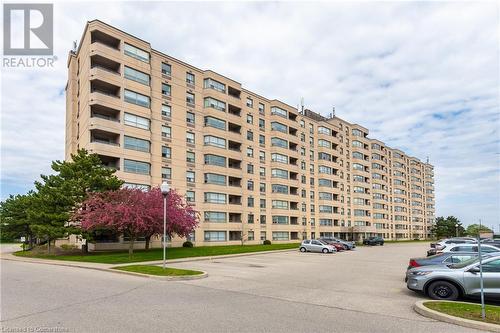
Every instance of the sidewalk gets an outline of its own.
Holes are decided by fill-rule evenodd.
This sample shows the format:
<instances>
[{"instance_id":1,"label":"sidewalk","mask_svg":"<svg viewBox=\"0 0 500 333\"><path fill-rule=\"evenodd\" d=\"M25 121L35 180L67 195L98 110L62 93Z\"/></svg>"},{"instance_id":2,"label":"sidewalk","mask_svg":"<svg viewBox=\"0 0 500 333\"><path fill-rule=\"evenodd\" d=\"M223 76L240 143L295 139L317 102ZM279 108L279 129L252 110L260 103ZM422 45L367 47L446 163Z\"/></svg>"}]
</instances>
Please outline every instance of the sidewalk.
<instances>
[{"instance_id":1,"label":"sidewalk","mask_svg":"<svg viewBox=\"0 0 500 333\"><path fill-rule=\"evenodd\" d=\"M62 266L82 268L100 270L109 271L114 267L133 265L159 265L164 262L161 260L149 261L114 264L92 263L88 262L66 261L23 257L16 256L10 253L0 253L0 260L7 260L31 263L44 264ZM196 261L200 261L218 259L216 260L222 259L266 254L297 251L297 249L286 249L284 250L277 250L245 253L216 256L193 257L189 258L167 259L167 264L172 265L170 264Z\"/></svg>"}]
</instances>

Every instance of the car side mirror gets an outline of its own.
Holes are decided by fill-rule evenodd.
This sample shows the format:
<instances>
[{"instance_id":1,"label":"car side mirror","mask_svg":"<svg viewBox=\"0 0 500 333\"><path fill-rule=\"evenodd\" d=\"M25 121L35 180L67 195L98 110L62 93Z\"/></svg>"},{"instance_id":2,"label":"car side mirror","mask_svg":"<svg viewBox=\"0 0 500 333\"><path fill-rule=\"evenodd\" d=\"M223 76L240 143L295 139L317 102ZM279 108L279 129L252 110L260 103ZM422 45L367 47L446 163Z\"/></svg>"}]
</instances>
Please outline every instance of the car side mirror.
<instances>
[{"instance_id":1,"label":"car side mirror","mask_svg":"<svg viewBox=\"0 0 500 333\"><path fill-rule=\"evenodd\" d=\"M473 267L470 269L469 270L470 273L476 274L480 272L480 271L479 267L475 266L476 267Z\"/></svg>"}]
</instances>

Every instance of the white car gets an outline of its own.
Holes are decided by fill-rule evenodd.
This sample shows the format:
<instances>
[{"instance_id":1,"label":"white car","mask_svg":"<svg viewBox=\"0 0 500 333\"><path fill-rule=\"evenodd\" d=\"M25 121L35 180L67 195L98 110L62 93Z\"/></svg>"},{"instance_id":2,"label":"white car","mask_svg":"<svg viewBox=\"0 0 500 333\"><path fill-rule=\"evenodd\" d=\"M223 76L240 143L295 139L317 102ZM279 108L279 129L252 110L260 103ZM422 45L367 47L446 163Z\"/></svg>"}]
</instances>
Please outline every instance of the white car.
<instances>
[{"instance_id":1,"label":"white car","mask_svg":"<svg viewBox=\"0 0 500 333\"><path fill-rule=\"evenodd\" d=\"M317 252L328 253L332 253L336 252L336 248L333 246L319 240L303 240L299 249L300 249L301 252Z\"/></svg>"},{"instance_id":2,"label":"white car","mask_svg":"<svg viewBox=\"0 0 500 333\"><path fill-rule=\"evenodd\" d=\"M446 245L443 249L437 251L437 253L458 252L470 252L477 253L479 249L477 244L448 244L450 245ZM482 244L481 247L481 251L482 253L486 253L499 252L500 250L500 246L496 246L492 245Z\"/></svg>"}]
</instances>

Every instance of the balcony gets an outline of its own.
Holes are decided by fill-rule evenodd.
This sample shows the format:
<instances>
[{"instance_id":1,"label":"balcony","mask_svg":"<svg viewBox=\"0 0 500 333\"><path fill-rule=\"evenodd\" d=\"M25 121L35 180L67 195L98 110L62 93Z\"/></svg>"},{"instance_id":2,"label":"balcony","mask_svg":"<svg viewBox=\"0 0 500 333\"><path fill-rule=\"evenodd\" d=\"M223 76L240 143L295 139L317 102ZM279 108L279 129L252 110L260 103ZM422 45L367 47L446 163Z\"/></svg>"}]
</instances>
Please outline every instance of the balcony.
<instances>
[{"instance_id":1,"label":"balcony","mask_svg":"<svg viewBox=\"0 0 500 333\"><path fill-rule=\"evenodd\" d=\"M115 146L120 146L119 142L120 140L120 134L110 132L98 129L94 129L90 131L91 135L91 142L94 143L98 143Z\"/></svg>"},{"instance_id":2,"label":"balcony","mask_svg":"<svg viewBox=\"0 0 500 333\"><path fill-rule=\"evenodd\" d=\"M120 170L120 158L110 156L102 155L98 155L98 156L101 160L103 165L108 168L116 170Z\"/></svg>"},{"instance_id":3,"label":"balcony","mask_svg":"<svg viewBox=\"0 0 500 333\"><path fill-rule=\"evenodd\" d=\"M230 86L228 86L228 95L234 98L239 99L240 99L241 91L237 89Z\"/></svg>"},{"instance_id":4,"label":"balcony","mask_svg":"<svg viewBox=\"0 0 500 333\"><path fill-rule=\"evenodd\" d=\"M228 185L234 187L240 187L240 189L242 185L241 184L242 179L237 177L233 177L229 176L228 179Z\"/></svg>"},{"instance_id":5,"label":"balcony","mask_svg":"<svg viewBox=\"0 0 500 333\"><path fill-rule=\"evenodd\" d=\"M120 87L101 80L95 79L90 82L91 93L97 93L101 94L115 98L120 98Z\"/></svg>"},{"instance_id":6,"label":"balcony","mask_svg":"<svg viewBox=\"0 0 500 333\"><path fill-rule=\"evenodd\" d=\"M241 166L242 161L233 159L232 158L228 158L228 168L237 169L241 170L242 169Z\"/></svg>"},{"instance_id":7,"label":"balcony","mask_svg":"<svg viewBox=\"0 0 500 333\"><path fill-rule=\"evenodd\" d=\"M241 198L242 200L242 197L238 195L228 195L228 203L234 205L241 205L242 203Z\"/></svg>"},{"instance_id":8,"label":"balcony","mask_svg":"<svg viewBox=\"0 0 500 333\"><path fill-rule=\"evenodd\" d=\"M289 131L288 131L290 135L295 136L297 136L297 129L293 128L294 127L289 127Z\"/></svg>"},{"instance_id":9,"label":"balcony","mask_svg":"<svg viewBox=\"0 0 500 333\"><path fill-rule=\"evenodd\" d=\"M103 32L98 30L95 30L91 32L91 43L98 43L114 49L119 51L120 47L120 40Z\"/></svg>"},{"instance_id":10,"label":"balcony","mask_svg":"<svg viewBox=\"0 0 500 333\"><path fill-rule=\"evenodd\" d=\"M241 135L241 126L230 122L228 122L228 131L232 132L233 133Z\"/></svg>"},{"instance_id":11,"label":"balcony","mask_svg":"<svg viewBox=\"0 0 500 333\"><path fill-rule=\"evenodd\" d=\"M230 104L228 104L228 114L235 115L233 116L241 117L241 108Z\"/></svg>"},{"instance_id":12,"label":"balcony","mask_svg":"<svg viewBox=\"0 0 500 333\"><path fill-rule=\"evenodd\" d=\"M115 122L120 122L120 111L112 108L107 107L100 105L91 105L90 110L91 108L91 118L98 118L107 120Z\"/></svg>"},{"instance_id":13,"label":"balcony","mask_svg":"<svg viewBox=\"0 0 500 333\"><path fill-rule=\"evenodd\" d=\"M228 219L230 223L241 223L242 221L242 214L240 213L229 213L228 215Z\"/></svg>"},{"instance_id":14,"label":"balcony","mask_svg":"<svg viewBox=\"0 0 500 333\"><path fill-rule=\"evenodd\" d=\"M98 55L94 55L90 57L91 61L91 69L97 68L108 72L116 75L120 75L121 64L105 57Z\"/></svg>"},{"instance_id":15,"label":"balcony","mask_svg":"<svg viewBox=\"0 0 500 333\"><path fill-rule=\"evenodd\" d=\"M228 141L228 149L231 150L239 152L241 152L241 143L229 140Z\"/></svg>"}]
</instances>

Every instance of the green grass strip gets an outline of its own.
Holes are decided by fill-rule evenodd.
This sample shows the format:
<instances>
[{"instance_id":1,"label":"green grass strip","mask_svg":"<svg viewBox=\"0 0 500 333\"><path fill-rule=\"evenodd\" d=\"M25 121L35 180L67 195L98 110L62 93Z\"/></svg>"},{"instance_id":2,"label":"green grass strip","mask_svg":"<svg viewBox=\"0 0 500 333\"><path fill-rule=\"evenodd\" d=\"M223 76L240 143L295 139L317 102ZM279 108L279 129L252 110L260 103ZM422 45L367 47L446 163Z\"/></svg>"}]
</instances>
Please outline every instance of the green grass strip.
<instances>
[{"instance_id":1,"label":"green grass strip","mask_svg":"<svg viewBox=\"0 0 500 333\"><path fill-rule=\"evenodd\" d=\"M139 273L151 275L162 276L184 276L199 275L204 273L200 271L181 269L166 267L164 270L161 266L141 265L131 265L129 266L116 267L112 269L114 269L123 271Z\"/></svg>"},{"instance_id":2,"label":"green grass strip","mask_svg":"<svg viewBox=\"0 0 500 333\"><path fill-rule=\"evenodd\" d=\"M425 302L424 304L427 308L453 316L472 320L481 321L494 324L500 324L500 306L488 305L485 306L486 319L483 321L481 314L481 305L473 303L447 302Z\"/></svg>"}]
</instances>

